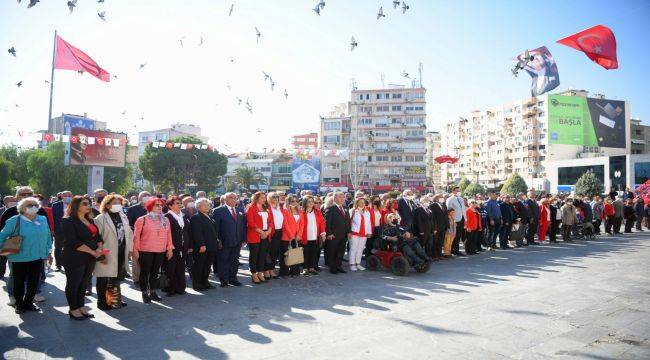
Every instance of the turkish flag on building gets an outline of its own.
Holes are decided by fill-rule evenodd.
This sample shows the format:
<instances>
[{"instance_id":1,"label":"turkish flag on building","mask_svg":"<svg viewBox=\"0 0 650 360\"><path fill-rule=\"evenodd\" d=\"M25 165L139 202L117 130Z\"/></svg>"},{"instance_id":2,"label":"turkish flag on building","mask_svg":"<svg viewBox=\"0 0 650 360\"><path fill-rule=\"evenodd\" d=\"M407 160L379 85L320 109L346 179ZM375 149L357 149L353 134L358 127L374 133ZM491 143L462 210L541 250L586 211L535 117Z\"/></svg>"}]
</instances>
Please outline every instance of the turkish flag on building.
<instances>
[{"instance_id":1,"label":"turkish flag on building","mask_svg":"<svg viewBox=\"0 0 650 360\"><path fill-rule=\"evenodd\" d=\"M583 52L592 60L606 69L617 69L618 65L616 51L616 39L611 29L602 25L598 25L593 27L559 40L556 42Z\"/></svg>"},{"instance_id":2,"label":"turkish flag on building","mask_svg":"<svg viewBox=\"0 0 650 360\"><path fill-rule=\"evenodd\" d=\"M72 70L76 71L87 72L90 74L103 81L110 82L110 74L99 66L95 61L86 54L68 43L57 35L56 44L56 51L54 65L54 69Z\"/></svg>"}]
</instances>

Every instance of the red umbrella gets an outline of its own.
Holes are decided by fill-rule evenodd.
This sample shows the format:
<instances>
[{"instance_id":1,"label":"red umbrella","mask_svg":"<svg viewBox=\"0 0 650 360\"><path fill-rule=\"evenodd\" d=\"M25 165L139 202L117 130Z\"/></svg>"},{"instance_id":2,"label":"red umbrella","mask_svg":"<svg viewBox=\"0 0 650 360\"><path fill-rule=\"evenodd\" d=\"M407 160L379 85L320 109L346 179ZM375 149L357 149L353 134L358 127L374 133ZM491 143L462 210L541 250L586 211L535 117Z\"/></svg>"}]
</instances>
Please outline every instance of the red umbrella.
<instances>
[{"instance_id":1,"label":"red umbrella","mask_svg":"<svg viewBox=\"0 0 650 360\"><path fill-rule=\"evenodd\" d=\"M460 159L451 156L449 155L441 155L443 156L436 157L435 160L438 163L446 163L455 164Z\"/></svg>"}]
</instances>

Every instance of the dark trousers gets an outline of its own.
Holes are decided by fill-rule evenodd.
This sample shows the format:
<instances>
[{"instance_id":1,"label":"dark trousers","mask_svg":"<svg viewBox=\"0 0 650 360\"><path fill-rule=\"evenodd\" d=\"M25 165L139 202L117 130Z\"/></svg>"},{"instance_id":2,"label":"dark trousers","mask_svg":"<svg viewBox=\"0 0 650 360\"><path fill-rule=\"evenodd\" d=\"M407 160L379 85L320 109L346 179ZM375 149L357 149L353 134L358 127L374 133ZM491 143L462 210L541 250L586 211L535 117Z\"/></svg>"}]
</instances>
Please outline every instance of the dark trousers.
<instances>
[{"instance_id":1,"label":"dark trousers","mask_svg":"<svg viewBox=\"0 0 650 360\"><path fill-rule=\"evenodd\" d=\"M628 218L629 219L625 219L625 223L624 232L626 233L630 233L632 232L632 228L634 224L635 220L636 219L632 219Z\"/></svg>"},{"instance_id":2,"label":"dark trousers","mask_svg":"<svg viewBox=\"0 0 650 360\"><path fill-rule=\"evenodd\" d=\"M16 300L16 308L23 308L32 304L36 293L43 266L43 260L39 260L27 262L12 262L12 275L14 278L14 287L13 294ZM27 281L26 292L24 285Z\"/></svg>"},{"instance_id":3,"label":"dark trousers","mask_svg":"<svg viewBox=\"0 0 650 360\"><path fill-rule=\"evenodd\" d=\"M410 240L405 240L402 242L400 250L409 259L411 264L418 265L424 263L427 259L427 255L424 249L418 241Z\"/></svg>"},{"instance_id":4,"label":"dark trousers","mask_svg":"<svg viewBox=\"0 0 650 360\"><path fill-rule=\"evenodd\" d=\"M642 230L642 224L643 216L641 215L637 215L635 225L636 230Z\"/></svg>"},{"instance_id":5,"label":"dark trousers","mask_svg":"<svg viewBox=\"0 0 650 360\"><path fill-rule=\"evenodd\" d=\"M342 264L347 242L347 238L345 236L338 238L336 237L333 239L326 241L325 246L327 247L326 256L326 263L328 267L332 270L342 268Z\"/></svg>"},{"instance_id":6,"label":"dark trousers","mask_svg":"<svg viewBox=\"0 0 650 360\"><path fill-rule=\"evenodd\" d=\"M556 242L557 240L557 235L559 227L559 224L560 222L556 220L552 220L550 225L549 232L549 238L550 242Z\"/></svg>"},{"instance_id":7,"label":"dark trousers","mask_svg":"<svg viewBox=\"0 0 650 360\"><path fill-rule=\"evenodd\" d=\"M108 303L106 301L106 291L108 287L109 283L111 283L113 287L118 287L119 289L121 283L117 277L97 277L96 280L97 302L98 308L105 309L109 307Z\"/></svg>"},{"instance_id":8,"label":"dark trousers","mask_svg":"<svg viewBox=\"0 0 650 360\"><path fill-rule=\"evenodd\" d=\"M239 264L240 245L235 246L225 246L221 249L216 252L218 268L218 276L221 283L233 282L237 281L237 276Z\"/></svg>"},{"instance_id":9,"label":"dark trousers","mask_svg":"<svg viewBox=\"0 0 650 360\"><path fill-rule=\"evenodd\" d=\"M185 274L185 270L184 266L185 262L183 254L179 250L174 250L172 258L168 260L166 258L164 262L165 273L168 280L168 287L164 290L170 293L183 293L186 288Z\"/></svg>"},{"instance_id":10,"label":"dark trousers","mask_svg":"<svg viewBox=\"0 0 650 360\"><path fill-rule=\"evenodd\" d=\"M614 217L613 228L614 233L616 234L620 233L620 229L623 221L623 218L621 217Z\"/></svg>"},{"instance_id":11,"label":"dark trousers","mask_svg":"<svg viewBox=\"0 0 650 360\"><path fill-rule=\"evenodd\" d=\"M283 276L290 275L300 275L300 265L288 266L285 263L285 259L284 254L288 251L289 247L292 242L288 241L281 241L279 249L279 259L280 269L279 274ZM304 249L303 252L304 255Z\"/></svg>"},{"instance_id":12,"label":"dark trousers","mask_svg":"<svg viewBox=\"0 0 650 360\"><path fill-rule=\"evenodd\" d=\"M479 236L480 230L475 230L477 231L471 231L467 232L467 237L465 243L465 252L468 254L472 254L477 252L478 246Z\"/></svg>"},{"instance_id":13,"label":"dark trousers","mask_svg":"<svg viewBox=\"0 0 650 360\"><path fill-rule=\"evenodd\" d=\"M614 217L612 216L607 216L605 220L605 232L611 234L612 230L612 228L614 225Z\"/></svg>"},{"instance_id":14,"label":"dark trousers","mask_svg":"<svg viewBox=\"0 0 650 360\"><path fill-rule=\"evenodd\" d=\"M142 292L151 292L157 290L159 283L159 277L165 254L166 253L143 252L139 252L139 259L140 270L139 285Z\"/></svg>"},{"instance_id":15,"label":"dark trousers","mask_svg":"<svg viewBox=\"0 0 650 360\"><path fill-rule=\"evenodd\" d=\"M69 266L64 266L65 270L66 279L65 294L70 310L76 310L84 306L84 302L87 284L92 278L92 273L94 269L95 263L94 262L84 265L71 267Z\"/></svg>"},{"instance_id":16,"label":"dark trousers","mask_svg":"<svg viewBox=\"0 0 650 360\"><path fill-rule=\"evenodd\" d=\"M367 239L365 248L364 253L366 257L372 254L372 249L374 248L374 244L381 242L380 238L382 230L381 226L380 226L373 228L373 235L372 237Z\"/></svg>"},{"instance_id":17,"label":"dark trousers","mask_svg":"<svg viewBox=\"0 0 650 360\"><path fill-rule=\"evenodd\" d=\"M8 259L6 256L0 256L0 278L4 277L6 271Z\"/></svg>"},{"instance_id":18,"label":"dark trousers","mask_svg":"<svg viewBox=\"0 0 650 360\"><path fill-rule=\"evenodd\" d=\"M210 285L209 282L210 267L214 258L214 252L210 252L208 251L201 253L196 250L194 252L194 260L192 268L192 286L194 290L202 290L206 288Z\"/></svg>"},{"instance_id":19,"label":"dark trousers","mask_svg":"<svg viewBox=\"0 0 650 360\"><path fill-rule=\"evenodd\" d=\"M319 250L320 248L317 240L312 241L308 241L303 250L304 254L305 261L304 266L305 269L314 269L318 266Z\"/></svg>"},{"instance_id":20,"label":"dark trousers","mask_svg":"<svg viewBox=\"0 0 650 360\"><path fill-rule=\"evenodd\" d=\"M268 250L270 243L269 239L261 239L260 243L254 244L249 244L249 267L252 274L264 271L267 255L268 257Z\"/></svg>"},{"instance_id":21,"label":"dark trousers","mask_svg":"<svg viewBox=\"0 0 650 360\"><path fill-rule=\"evenodd\" d=\"M595 219L593 222L593 223L595 234L600 234L601 230L600 229L602 221L601 219Z\"/></svg>"},{"instance_id":22,"label":"dark trousers","mask_svg":"<svg viewBox=\"0 0 650 360\"><path fill-rule=\"evenodd\" d=\"M433 252L433 235L430 231L429 233L424 233L423 235L419 235L420 244L423 249L424 249L426 254L431 257Z\"/></svg>"},{"instance_id":23,"label":"dark trousers","mask_svg":"<svg viewBox=\"0 0 650 360\"><path fill-rule=\"evenodd\" d=\"M437 231L437 233L433 235L432 252L430 256L435 258L442 257L442 252L444 241L445 233L444 229L443 231Z\"/></svg>"},{"instance_id":24,"label":"dark trousers","mask_svg":"<svg viewBox=\"0 0 650 360\"><path fill-rule=\"evenodd\" d=\"M491 219L493 220L488 220L488 232L487 245L491 247L496 247L497 236L498 237L499 236L502 222L501 219ZM492 225L490 221L494 223ZM502 244L501 247L505 247Z\"/></svg>"},{"instance_id":25,"label":"dark trousers","mask_svg":"<svg viewBox=\"0 0 650 360\"><path fill-rule=\"evenodd\" d=\"M463 218L458 222L456 222L456 232L453 243L452 244L452 254L456 254L456 255L460 253L459 248L460 242L465 240L466 239L465 228L464 230L465 219Z\"/></svg>"},{"instance_id":26,"label":"dark trousers","mask_svg":"<svg viewBox=\"0 0 650 360\"><path fill-rule=\"evenodd\" d=\"M530 244L535 242L535 234L537 233L539 224L537 220L534 221L529 223L528 226L526 236L527 243Z\"/></svg>"},{"instance_id":27,"label":"dark trousers","mask_svg":"<svg viewBox=\"0 0 650 360\"><path fill-rule=\"evenodd\" d=\"M500 226L499 235L499 244L501 248L505 248L508 246L508 242L511 230L511 224L503 224Z\"/></svg>"},{"instance_id":28,"label":"dark trousers","mask_svg":"<svg viewBox=\"0 0 650 360\"><path fill-rule=\"evenodd\" d=\"M269 244L268 253L265 264L264 269L265 271L269 271L274 270L277 263L278 263L278 259L283 259L284 252L280 251L282 240L282 230L280 229L274 232Z\"/></svg>"},{"instance_id":29,"label":"dark trousers","mask_svg":"<svg viewBox=\"0 0 650 360\"><path fill-rule=\"evenodd\" d=\"M57 269L61 269L63 266L63 236L59 236L54 238L54 255L55 265Z\"/></svg>"},{"instance_id":30,"label":"dark trousers","mask_svg":"<svg viewBox=\"0 0 650 360\"><path fill-rule=\"evenodd\" d=\"M563 223L562 228L562 232L563 240L566 241L571 241L571 231L573 226L571 225L564 225Z\"/></svg>"}]
</instances>

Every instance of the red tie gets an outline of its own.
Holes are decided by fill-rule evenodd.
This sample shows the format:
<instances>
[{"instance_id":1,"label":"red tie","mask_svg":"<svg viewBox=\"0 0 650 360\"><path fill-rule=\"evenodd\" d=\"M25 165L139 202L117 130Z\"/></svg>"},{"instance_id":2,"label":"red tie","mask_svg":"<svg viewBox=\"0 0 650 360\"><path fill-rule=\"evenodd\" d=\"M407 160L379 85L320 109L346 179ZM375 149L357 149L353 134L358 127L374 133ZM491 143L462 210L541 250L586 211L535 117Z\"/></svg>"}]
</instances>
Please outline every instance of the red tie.
<instances>
[{"instance_id":1,"label":"red tie","mask_svg":"<svg viewBox=\"0 0 650 360\"><path fill-rule=\"evenodd\" d=\"M231 212L232 216L235 221L237 220L237 216L235 210L234 212L234 208L231 208Z\"/></svg>"}]
</instances>

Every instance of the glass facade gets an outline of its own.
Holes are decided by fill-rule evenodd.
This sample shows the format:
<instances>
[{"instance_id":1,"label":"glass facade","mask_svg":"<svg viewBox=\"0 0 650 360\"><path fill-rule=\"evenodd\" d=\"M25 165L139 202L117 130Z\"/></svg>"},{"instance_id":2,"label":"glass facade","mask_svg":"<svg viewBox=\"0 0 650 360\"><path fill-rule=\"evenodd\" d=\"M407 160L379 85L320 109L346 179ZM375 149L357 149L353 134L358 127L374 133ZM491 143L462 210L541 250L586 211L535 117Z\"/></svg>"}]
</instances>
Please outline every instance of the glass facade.
<instances>
[{"instance_id":1,"label":"glass facade","mask_svg":"<svg viewBox=\"0 0 650 360\"><path fill-rule=\"evenodd\" d=\"M558 168L558 186L566 185L571 186L575 185L577 181L584 173L589 172L593 172L598 179L604 184L604 165L596 165L592 166L565 167Z\"/></svg>"},{"instance_id":2,"label":"glass facade","mask_svg":"<svg viewBox=\"0 0 650 360\"><path fill-rule=\"evenodd\" d=\"M646 181L650 180L650 162L639 162L634 164L634 182L635 186L638 185L644 184Z\"/></svg>"},{"instance_id":3,"label":"glass facade","mask_svg":"<svg viewBox=\"0 0 650 360\"><path fill-rule=\"evenodd\" d=\"M625 190L626 186L626 156L611 156L609 159L609 175L611 182L611 187L619 191Z\"/></svg>"}]
</instances>

